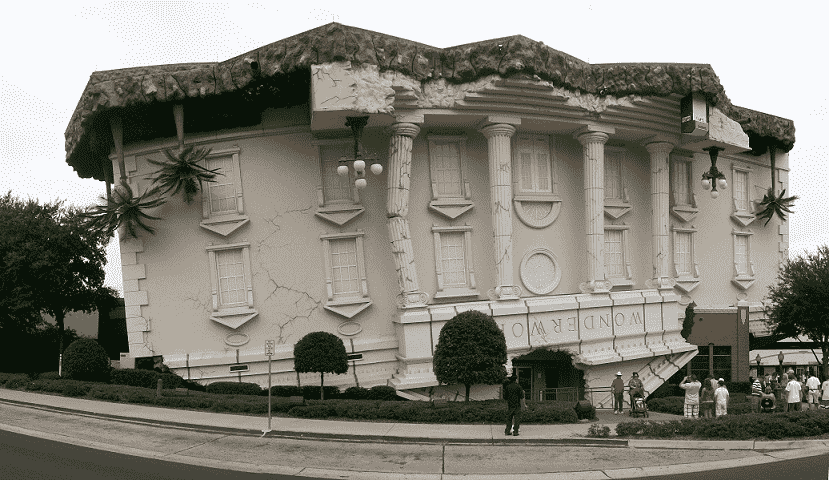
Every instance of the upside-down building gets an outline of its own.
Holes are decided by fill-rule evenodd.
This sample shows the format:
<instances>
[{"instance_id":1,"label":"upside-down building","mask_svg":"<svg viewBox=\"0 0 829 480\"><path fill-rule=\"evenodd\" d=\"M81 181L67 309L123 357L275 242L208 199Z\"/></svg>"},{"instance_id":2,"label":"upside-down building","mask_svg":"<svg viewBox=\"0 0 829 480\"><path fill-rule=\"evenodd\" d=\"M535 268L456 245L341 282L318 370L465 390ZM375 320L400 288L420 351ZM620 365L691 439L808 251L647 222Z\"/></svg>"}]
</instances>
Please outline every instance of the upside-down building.
<instances>
[{"instance_id":1,"label":"upside-down building","mask_svg":"<svg viewBox=\"0 0 829 480\"><path fill-rule=\"evenodd\" d=\"M309 331L327 331L342 337L350 358L349 373L325 379L331 385L391 385L406 399L453 395L464 387L439 385L431 365L441 326L459 312L472 309L492 315L506 336L509 363L537 399L557 388L607 387L617 371L638 372L650 392L698 354L680 334L686 307L693 300L697 312L745 312L752 322L761 322L765 286L773 282L787 251L788 224L775 217L767 224L756 219L756 205L768 188L785 189L795 126L790 120L732 105L710 64L590 64L520 35L442 49L333 22L222 62L140 67L92 73L66 131L67 162L81 175L117 185L123 178L137 196L150 187L156 161L188 145L211 149L202 166L221 173L189 204L176 195L152 211L155 231L120 240L130 359L162 356L171 370L200 382L236 380L267 384L266 340L274 340L273 384L319 383L319 375L293 372L292 346ZM712 179L714 195L699 180L715 164L725 180ZM472 389L473 398L497 397L497 387L480 385ZM554 353L564 351L573 359L563 364Z\"/></svg>"}]
</instances>

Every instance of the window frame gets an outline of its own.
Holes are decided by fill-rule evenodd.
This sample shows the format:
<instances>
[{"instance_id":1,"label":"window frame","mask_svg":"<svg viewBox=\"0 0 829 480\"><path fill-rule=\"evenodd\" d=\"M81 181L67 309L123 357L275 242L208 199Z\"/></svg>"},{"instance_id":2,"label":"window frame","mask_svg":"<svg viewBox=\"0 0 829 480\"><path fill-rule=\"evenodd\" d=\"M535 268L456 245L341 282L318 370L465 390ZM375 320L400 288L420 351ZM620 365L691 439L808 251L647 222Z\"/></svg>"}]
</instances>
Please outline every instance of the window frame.
<instances>
[{"instance_id":1,"label":"window frame","mask_svg":"<svg viewBox=\"0 0 829 480\"><path fill-rule=\"evenodd\" d=\"M362 230L348 232L324 234L320 235L324 256L326 298L325 309L346 317L351 318L372 304L369 292L366 271L363 239L366 233ZM352 295L339 295L334 292L333 277L333 264L331 254L331 240L354 239L357 259L358 289L357 293Z\"/></svg>"},{"instance_id":2,"label":"window frame","mask_svg":"<svg viewBox=\"0 0 829 480\"><path fill-rule=\"evenodd\" d=\"M544 228L552 224L557 218L560 213L562 199L559 193L558 162L556 143L555 137L551 135L532 133L521 133L513 137L512 155L513 159L513 201L516 213L520 220L526 225L533 228ZM533 159L533 169L531 176L533 183L537 185L537 149L544 149L547 156L547 166L549 174L550 191L539 191L538 189L526 190L522 188L522 180L524 173L524 168L521 155L529 149ZM549 209L543 217L539 215L539 210Z\"/></svg>"},{"instance_id":3,"label":"window frame","mask_svg":"<svg viewBox=\"0 0 829 480\"><path fill-rule=\"evenodd\" d=\"M671 213L678 219L684 222L689 222L698 214L699 210L697 206L697 196L694 192L693 169L693 156L676 152L672 152L670 156L670 203ZM687 170L686 188L687 188L687 199L680 199L677 190L676 173L680 165Z\"/></svg>"},{"instance_id":4,"label":"window frame","mask_svg":"<svg viewBox=\"0 0 829 480\"><path fill-rule=\"evenodd\" d=\"M604 224L604 231L603 250L605 253L605 279L611 282L614 287L630 287L634 285L631 260L629 234L630 226L623 224ZM606 257L607 231L621 231L621 241L622 267L624 271L623 276L612 277L608 275Z\"/></svg>"},{"instance_id":5,"label":"window frame","mask_svg":"<svg viewBox=\"0 0 829 480\"><path fill-rule=\"evenodd\" d=\"M690 293L699 283L699 267L696 254L696 238L697 230L693 225L689 227L682 227L674 225L671 228L673 233L672 238L673 243L672 248L673 271L676 282L676 287L686 293ZM690 273L680 273L678 267L678 253L677 246L679 243L679 237L683 234L689 235L689 255Z\"/></svg>"},{"instance_id":6,"label":"window frame","mask_svg":"<svg viewBox=\"0 0 829 480\"><path fill-rule=\"evenodd\" d=\"M355 179L353 168L349 167L349 181L350 195L349 199L333 200L326 200L326 177L336 175L336 165L329 164L326 170L326 162L323 157L323 148L332 147L344 150L344 154L339 157L347 156L353 152L353 138L345 138L331 139L313 139L311 143L316 148L316 152L320 176L316 191L317 197L317 209L315 213L320 218L339 226L344 225L358 216L364 211L360 194L354 183Z\"/></svg>"},{"instance_id":7,"label":"window frame","mask_svg":"<svg viewBox=\"0 0 829 480\"><path fill-rule=\"evenodd\" d=\"M254 300L252 282L252 273L250 259L250 243L246 242L239 243L210 245L205 248L207 252L210 272L212 309L210 318L232 328L237 328L258 314L254 306ZM220 282L216 251L241 250L245 289L245 300L242 305L222 306L220 299Z\"/></svg>"},{"instance_id":8,"label":"window frame","mask_svg":"<svg viewBox=\"0 0 829 480\"><path fill-rule=\"evenodd\" d=\"M477 290L474 267L473 254L471 239L472 227L468 225L454 226L441 226L433 225L432 229L434 242L435 256L435 267L437 282L437 291L433 297L434 299L467 297L478 297L479 293ZM444 284L443 273L442 235L448 233L463 233L464 260L466 273L466 286L462 287L448 287Z\"/></svg>"},{"instance_id":9,"label":"window frame","mask_svg":"<svg viewBox=\"0 0 829 480\"><path fill-rule=\"evenodd\" d=\"M237 146L212 151L201 161L203 167L209 169L209 161L218 157L230 157L230 163L234 178L233 182L234 196L236 200L236 210L217 213L212 213L211 209L210 188L210 181L205 185L201 193L202 199L202 219L200 226L215 233L226 236L233 232L249 221L249 216L245 214L244 201L244 194L242 186L240 155L241 149Z\"/></svg>"},{"instance_id":10,"label":"window frame","mask_svg":"<svg viewBox=\"0 0 829 480\"><path fill-rule=\"evenodd\" d=\"M733 274L732 283L743 290L747 289L756 281L754 266L751 256L752 251L751 240L753 233L751 230L741 231L743 230L732 229L732 244ZM740 273L740 268L737 257L737 237L744 237L746 242L745 267L745 272Z\"/></svg>"},{"instance_id":11,"label":"window frame","mask_svg":"<svg viewBox=\"0 0 829 480\"><path fill-rule=\"evenodd\" d=\"M740 226L745 227L749 226L757 217L753 214L754 208L752 196L752 168L746 165L742 165L732 161L731 170L732 175L730 185L731 183L732 207L733 209L731 218ZM739 208L737 204L737 183L736 179L738 173L745 174L745 208Z\"/></svg>"},{"instance_id":12,"label":"window frame","mask_svg":"<svg viewBox=\"0 0 829 480\"><path fill-rule=\"evenodd\" d=\"M447 135L427 134L429 170L430 175L431 199L429 205L430 209L448 218L453 219L457 218L473 208L474 204L471 199L472 193L466 166L467 161L466 154L466 147L467 137L463 135ZM439 191L439 186L437 181L439 177L437 157L439 145L452 144L457 145L458 157L458 194L444 194Z\"/></svg>"},{"instance_id":13,"label":"window frame","mask_svg":"<svg viewBox=\"0 0 829 480\"><path fill-rule=\"evenodd\" d=\"M607 216L613 219L618 219L633 210L633 206L630 202L626 185L625 184L625 164L628 156L626 148L614 146L604 146L604 153L603 181L604 189L604 211ZM607 188L608 180L607 176L609 155L615 157L618 155L618 167L617 169L619 181L619 195L615 197L607 197Z\"/></svg>"}]
</instances>

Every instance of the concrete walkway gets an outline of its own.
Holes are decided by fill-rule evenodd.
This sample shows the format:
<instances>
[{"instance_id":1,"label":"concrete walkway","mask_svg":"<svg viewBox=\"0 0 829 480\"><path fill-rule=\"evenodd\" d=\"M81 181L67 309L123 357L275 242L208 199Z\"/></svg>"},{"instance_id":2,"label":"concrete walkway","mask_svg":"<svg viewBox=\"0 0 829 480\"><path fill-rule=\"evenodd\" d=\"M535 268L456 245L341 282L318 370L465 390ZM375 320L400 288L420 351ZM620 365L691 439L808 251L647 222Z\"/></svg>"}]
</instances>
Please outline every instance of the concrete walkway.
<instances>
[{"instance_id":1,"label":"concrete walkway","mask_svg":"<svg viewBox=\"0 0 829 480\"><path fill-rule=\"evenodd\" d=\"M796 455L808 456L829 452L829 440L769 441L694 441L621 439L615 437L615 427L619 422L635 420L626 415L614 415L609 411L599 411L597 420L561 425L522 425L520 437L504 436L502 425L453 425L415 424L357 421L334 421L273 417L271 431L266 434L267 418L262 416L211 413L81 399L0 388L0 403L94 418L199 432L239 436L315 440L338 440L350 443L363 442L386 444L415 443L433 445L526 446L530 448L552 445L580 447L605 447L646 449L651 451L657 449L672 450L716 450L735 453L743 451L746 457L694 465L692 470L722 468L767 462ZM610 426L612 436L607 439L587 438L588 430L593 423ZM609 475L606 469L597 478L622 478L633 474L640 476L646 475L648 466L617 472L618 476ZM681 418L674 415L651 412L649 420L664 420ZM654 467L653 474L665 475L671 473L669 466ZM677 463L677 472L688 472L689 465ZM0 424L0 429L12 429L4 425Z\"/></svg>"}]
</instances>

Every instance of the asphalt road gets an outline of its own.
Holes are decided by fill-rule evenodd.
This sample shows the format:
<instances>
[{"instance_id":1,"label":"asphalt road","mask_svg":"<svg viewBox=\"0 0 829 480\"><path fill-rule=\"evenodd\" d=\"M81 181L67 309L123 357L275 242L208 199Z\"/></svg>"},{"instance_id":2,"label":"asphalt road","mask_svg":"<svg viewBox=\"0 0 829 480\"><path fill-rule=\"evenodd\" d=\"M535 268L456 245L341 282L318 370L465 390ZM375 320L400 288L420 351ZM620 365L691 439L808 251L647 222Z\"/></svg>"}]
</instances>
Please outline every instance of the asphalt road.
<instances>
[{"instance_id":1,"label":"asphalt road","mask_svg":"<svg viewBox=\"0 0 829 480\"><path fill-rule=\"evenodd\" d=\"M39 480L73 478L161 479L220 478L296 479L350 477L351 472L376 472L423 475L433 478L444 478L473 473L529 475L545 472L562 472L561 478L569 478L566 472L593 471L654 466L707 463L740 459L769 462L775 459L754 451L651 449L604 447L514 445L457 445L358 443L233 435L222 433L165 428L3 404L0 410L0 480L34 478ZM805 478L827 478L829 459L823 456L721 471L722 477L715 472L690 472L694 478L752 479L783 478L790 480ZM687 480L689 474L662 477ZM247 473L225 469L242 470L267 473ZM596 471L598 478L610 478Z\"/></svg>"}]
</instances>

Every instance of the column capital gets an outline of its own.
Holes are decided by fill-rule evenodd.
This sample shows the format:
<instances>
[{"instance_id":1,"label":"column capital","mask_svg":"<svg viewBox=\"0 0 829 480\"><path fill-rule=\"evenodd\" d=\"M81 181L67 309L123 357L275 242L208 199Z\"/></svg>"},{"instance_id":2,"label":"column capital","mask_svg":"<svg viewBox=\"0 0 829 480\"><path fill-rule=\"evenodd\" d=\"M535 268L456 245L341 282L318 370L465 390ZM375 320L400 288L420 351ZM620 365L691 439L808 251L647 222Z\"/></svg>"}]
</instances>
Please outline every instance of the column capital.
<instances>
[{"instance_id":1,"label":"column capital","mask_svg":"<svg viewBox=\"0 0 829 480\"><path fill-rule=\"evenodd\" d=\"M419 134L420 130L420 126L414 123L404 122L398 122L394 123L387 127L388 131L393 135L405 136L413 138Z\"/></svg>"},{"instance_id":2,"label":"column capital","mask_svg":"<svg viewBox=\"0 0 829 480\"><path fill-rule=\"evenodd\" d=\"M607 142L609 136L615 134L615 128L601 125L589 124L573 132L573 136L583 145L590 143L599 142L603 144Z\"/></svg>"},{"instance_id":3,"label":"column capital","mask_svg":"<svg viewBox=\"0 0 829 480\"><path fill-rule=\"evenodd\" d=\"M652 155L657 154L666 155L670 154L675 147L673 143L662 141L654 141L656 142L647 143L645 146L646 150Z\"/></svg>"},{"instance_id":4,"label":"column capital","mask_svg":"<svg viewBox=\"0 0 829 480\"><path fill-rule=\"evenodd\" d=\"M511 137L516 132L516 128L513 125L501 123L502 124L493 124L480 128L481 133L488 139L494 137L498 136L502 136Z\"/></svg>"}]
</instances>

